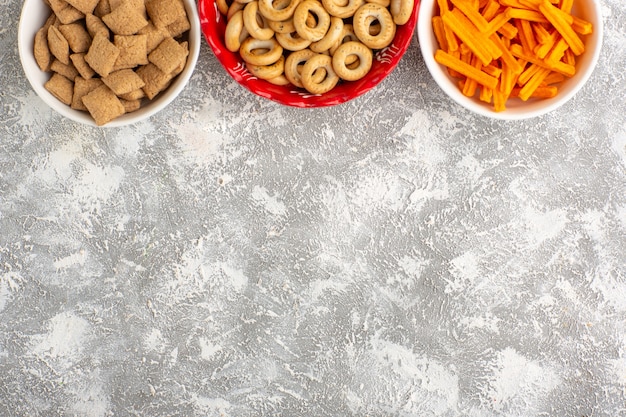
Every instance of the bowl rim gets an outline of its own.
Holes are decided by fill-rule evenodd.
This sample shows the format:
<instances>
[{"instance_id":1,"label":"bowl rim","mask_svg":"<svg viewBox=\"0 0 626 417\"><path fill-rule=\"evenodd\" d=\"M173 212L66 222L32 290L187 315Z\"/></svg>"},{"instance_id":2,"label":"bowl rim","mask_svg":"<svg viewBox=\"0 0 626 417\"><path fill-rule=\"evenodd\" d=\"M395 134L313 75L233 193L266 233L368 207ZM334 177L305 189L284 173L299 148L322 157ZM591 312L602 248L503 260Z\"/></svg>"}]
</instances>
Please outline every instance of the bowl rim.
<instances>
[{"instance_id":1,"label":"bowl rim","mask_svg":"<svg viewBox=\"0 0 626 417\"><path fill-rule=\"evenodd\" d=\"M237 54L230 51L225 47L223 36L223 26L226 21L217 8L216 0L198 0L198 9L201 27L204 37L213 53L227 73L239 84L253 94L287 106L302 108L314 108L332 106L342 104L365 94L377 86L396 68L409 46L413 38L417 24L420 0L414 0L414 7L408 22L397 29L404 36L400 39L397 34L393 44L375 54L374 65L369 75L358 81L345 81L329 92L321 95L308 93L291 85L285 86L278 86L256 78L246 70Z\"/></svg>"},{"instance_id":2,"label":"bowl rim","mask_svg":"<svg viewBox=\"0 0 626 417\"><path fill-rule=\"evenodd\" d=\"M436 8L436 0L422 0L421 5L422 10L418 18L417 29L418 43L426 66L432 77L441 89L455 102L468 110L485 117L501 120L522 120L542 116L559 108L575 96L589 80L598 63L603 43L603 22L600 2L595 0L586 0L585 14L594 16L594 32L586 37L585 44L594 46L592 51L587 51L578 59L577 66L581 65L580 61L585 59L585 67L569 80L568 88L564 91L560 91L555 98L528 101L515 107L507 107L503 112L495 112L490 104L480 102L475 98L469 98L462 94L453 80L446 72L445 67L435 61L434 56L436 46L431 20ZM576 0L574 8L581 8L581 0Z\"/></svg>"},{"instance_id":3,"label":"bowl rim","mask_svg":"<svg viewBox=\"0 0 626 417\"><path fill-rule=\"evenodd\" d=\"M18 24L18 51L23 71L36 94L52 109L63 116L75 122L94 127L105 128L121 127L137 123L150 117L167 107L182 91L186 86L194 70L198 60L201 42L201 33L197 8L195 0L183 0L191 25L189 32L189 53L184 70L179 74L168 88L160 94L156 100L148 103L138 110L121 116L101 126L97 125L91 116L86 112L76 110L58 100L43 85L50 75L40 70L34 58L33 49L35 32L42 26L49 14L46 4L40 0L24 0Z\"/></svg>"}]
</instances>

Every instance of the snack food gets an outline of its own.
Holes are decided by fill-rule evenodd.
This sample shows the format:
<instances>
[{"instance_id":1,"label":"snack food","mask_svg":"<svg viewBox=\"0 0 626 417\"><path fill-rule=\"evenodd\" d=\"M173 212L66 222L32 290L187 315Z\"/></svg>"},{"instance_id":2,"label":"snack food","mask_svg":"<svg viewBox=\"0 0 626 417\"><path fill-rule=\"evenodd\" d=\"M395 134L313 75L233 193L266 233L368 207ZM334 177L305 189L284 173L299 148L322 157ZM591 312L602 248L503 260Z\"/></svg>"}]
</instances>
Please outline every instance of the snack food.
<instances>
[{"instance_id":1,"label":"snack food","mask_svg":"<svg viewBox=\"0 0 626 417\"><path fill-rule=\"evenodd\" d=\"M593 32L592 24L572 15L573 0L437 0L438 13L431 19L432 27L439 49L434 52L435 61L447 67L449 75L459 79L458 87L466 97L478 96L478 100L491 104L496 112L504 111L509 98L518 98L524 101L534 98L541 99L554 97L558 92L559 84L576 73L576 58L585 52L584 36Z\"/></svg>"},{"instance_id":2,"label":"snack food","mask_svg":"<svg viewBox=\"0 0 626 417\"><path fill-rule=\"evenodd\" d=\"M33 50L35 61L41 70L50 73L50 79L43 85L50 93L73 109L88 112L97 124L101 126L126 113L134 111L163 92L184 69L189 55L187 36L191 24L182 0L41 0L50 7L51 15L35 36Z\"/></svg>"},{"instance_id":3,"label":"snack food","mask_svg":"<svg viewBox=\"0 0 626 417\"><path fill-rule=\"evenodd\" d=\"M224 44L229 51L239 53L244 65L253 76L281 85L290 84L311 94L318 95L326 93L343 81L356 81L364 77L370 70L374 55L392 44L397 26L407 22L414 9L414 0L374 1L352 0L235 0L231 2L220 0L215 4L227 21L224 33ZM343 49L338 48L348 42L352 43ZM332 58L339 49L340 57ZM281 67L285 69L280 74L276 73Z\"/></svg>"}]
</instances>

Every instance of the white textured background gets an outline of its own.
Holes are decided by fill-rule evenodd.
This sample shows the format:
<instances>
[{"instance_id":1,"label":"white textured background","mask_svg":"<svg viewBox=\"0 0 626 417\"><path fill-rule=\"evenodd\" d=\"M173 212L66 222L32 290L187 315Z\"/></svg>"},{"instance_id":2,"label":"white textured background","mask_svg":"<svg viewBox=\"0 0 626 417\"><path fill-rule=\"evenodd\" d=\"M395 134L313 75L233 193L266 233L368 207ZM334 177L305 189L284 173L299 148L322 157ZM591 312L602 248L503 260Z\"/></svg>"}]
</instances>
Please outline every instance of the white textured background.
<instances>
[{"instance_id":1,"label":"white textured background","mask_svg":"<svg viewBox=\"0 0 626 417\"><path fill-rule=\"evenodd\" d=\"M586 87L561 110L533 120L507 123L474 116L447 99L426 72L416 40L396 71L376 89L349 104L315 111L286 108L251 95L229 79L204 42L196 72L187 88L173 105L147 122L120 129L93 129L62 119L35 96L20 68L16 40L21 1L0 0L0 382L0 416L230 416L234 417L451 416L528 416L626 417L626 3L622 0L602 0L606 35L599 65Z\"/></svg>"}]
</instances>

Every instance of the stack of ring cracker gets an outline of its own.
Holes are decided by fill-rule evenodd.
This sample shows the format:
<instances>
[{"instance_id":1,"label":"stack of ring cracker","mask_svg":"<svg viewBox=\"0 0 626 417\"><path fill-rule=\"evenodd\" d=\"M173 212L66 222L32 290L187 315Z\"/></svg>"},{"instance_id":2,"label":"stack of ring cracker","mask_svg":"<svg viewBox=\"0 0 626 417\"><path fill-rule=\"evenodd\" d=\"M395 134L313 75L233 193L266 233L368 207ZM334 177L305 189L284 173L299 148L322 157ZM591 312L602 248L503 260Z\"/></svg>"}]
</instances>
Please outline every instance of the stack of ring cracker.
<instances>
[{"instance_id":1,"label":"stack of ring cracker","mask_svg":"<svg viewBox=\"0 0 626 417\"><path fill-rule=\"evenodd\" d=\"M182 0L42 0L49 6L52 12L43 27L36 33L34 43L34 56L40 70L52 73L44 87L62 102L74 109L88 112L99 127L122 115L139 109L145 100L151 100L170 85L171 81L184 69L190 51L185 37L191 26Z\"/></svg>"},{"instance_id":2,"label":"stack of ring cracker","mask_svg":"<svg viewBox=\"0 0 626 417\"><path fill-rule=\"evenodd\" d=\"M395 37L396 25L404 25L409 19L414 9L414 0L233 0L231 4L226 0L216 0L217 8L227 19L225 34L225 45L228 50L239 53L250 73L259 78L278 85L293 85L314 94L323 94L334 88L341 80L355 81L364 77L371 69L374 53L390 45Z\"/></svg>"}]
</instances>

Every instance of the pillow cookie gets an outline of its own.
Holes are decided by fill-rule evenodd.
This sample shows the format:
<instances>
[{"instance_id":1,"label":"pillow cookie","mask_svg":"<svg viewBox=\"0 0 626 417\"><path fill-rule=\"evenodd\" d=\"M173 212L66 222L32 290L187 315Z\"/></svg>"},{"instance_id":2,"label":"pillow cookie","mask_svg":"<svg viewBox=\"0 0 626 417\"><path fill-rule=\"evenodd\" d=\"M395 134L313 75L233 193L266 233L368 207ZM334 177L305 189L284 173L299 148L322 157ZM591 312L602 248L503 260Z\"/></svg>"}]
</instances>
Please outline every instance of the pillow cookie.
<instances>
[{"instance_id":1,"label":"pillow cookie","mask_svg":"<svg viewBox=\"0 0 626 417\"><path fill-rule=\"evenodd\" d=\"M76 110L88 112L98 126L104 125L124 114L132 112L159 96L185 67L189 53L187 38L191 25L182 0L41 0L50 8L50 16L36 34L33 45L33 53L40 70L51 74L44 86L58 100Z\"/></svg>"}]
</instances>

